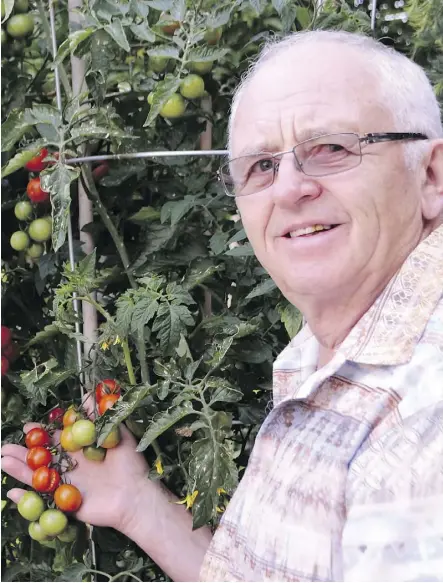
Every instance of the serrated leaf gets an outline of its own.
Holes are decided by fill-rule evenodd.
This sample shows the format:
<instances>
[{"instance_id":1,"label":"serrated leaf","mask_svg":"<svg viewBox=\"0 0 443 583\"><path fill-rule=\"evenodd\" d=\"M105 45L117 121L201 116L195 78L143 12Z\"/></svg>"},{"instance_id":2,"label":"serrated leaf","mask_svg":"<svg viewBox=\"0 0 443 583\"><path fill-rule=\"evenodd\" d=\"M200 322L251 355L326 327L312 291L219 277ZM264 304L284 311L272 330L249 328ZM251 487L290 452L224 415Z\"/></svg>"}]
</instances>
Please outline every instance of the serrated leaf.
<instances>
[{"instance_id":1,"label":"serrated leaf","mask_svg":"<svg viewBox=\"0 0 443 583\"><path fill-rule=\"evenodd\" d=\"M44 145L43 141L39 142L35 142L28 145L15 154L13 158L8 161L6 165L2 169L1 176L5 177L19 169L24 167L26 163L34 157L41 149Z\"/></svg>"},{"instance_id":2,"label":"serrated leaf","mask_svg":"<svg viewBox=\"0 0 443 583\"><path fill-rule=\"evenodd\" d=\"M177 90L180 86L181 80L173 75L168 74L163 81L161 81L157 84L153 95L153 99L149 113L143 127L152 125L165 103Z\"/></svg>"},{"instance_id":3,"label":"serrated leaf","mask_svg":"<svg viewBox=\"0 0 443 583\"><path fill-rule=\"evenodd\" d=\"M227 241L229 237L229 234L220 230L219 230L209 239L209 246L211 250L214 255L219 255L225 251L227 245Z\"/></svg>"},{"instance_id":4,"label":"serrated leaf","mask_svg":"<svg viewBox=\"0 0 443 583\"><path fill-rule=\"evenodd\" d=\"M187 306L179 304L168 303L164 303L159 306L157 313L156 318L152 327L152 331L157 333L157 337L160 343L160 349L169 352L178 345L180 338L180 333L186 331L186 326L192 326L194 323L194 319Z\"/></svg>"},{"instance_id":5,"label":"serrated leaf","mask_svg":"<svg viewBox=\"0 0 443 583\"><path fill-rule=\"evenodd\" d=\"M178 48L172 45L168 44L160 45L154 47L147 50L147 54L150 56L166 57L174 59L179 59L179 52Z\"/></svg>"},{"instance_id":6,"label":"serrated leaf","mask_svg":"<svg viewBox=\"0 0 443 583\"><path fill-rule=\"evenodd\" d=\"M138 39L146 41L151 43L155 42L156 37L155 34L149 26L146 20L139 24L133 24L129 27L132 32Z\"/></svg>"},{"instance_id":7,"label":"serrated leaf","mask_svg":"<svg viewBox=\"0 0 443 583\"><path fill-rule=\"evenodd\" d=\"M51 194L53 227L52 238L52 244L55 252L62 246L66 239L68 224L70 217L70 205L71 201L70 190L71 183L79 177L80 170L57 162L55 165L44 170L40 175L42 188Z\"/></svg>"},{"instance_id":8,"label":"serrated leaf","mask_svg":"<svg viewBox=\"0 0 443 583\"><path fill-rule=\"evenodd\" d=\"M45 406L46 404L49 389L53 389L69 378L77 373L76 369L61 370L57 370L58 362L54 357L37 366L33 369L29 371L25 371L20 374L20 382L26 396L34 402Z\"/></svg>"},{"instance_id":9,"label":"serrated leaf","mask_svg":"<svg viewBox=\"0 0 443 583\"><path fill-rule=\"evenodd\" d=\"M299 22L303 28L303 29L307 29L310 27L312 20L312 16L308 8L301 6L297 6L296 9L296 17Z\"/></svg>"},{"instance_id":10,"label":"serrated leaf","mask_svg":"<svg viewBox=\"0 0 443 583\"><path fill-rule=\"evenodd\" d=\"M77 138L81 137L110 139L112 137L131 138L125 131L119 128L115 127L100 127L95 125L89 124L84 124L84 125L71 129L71 138Z\"/></svg>"},{"instance_id":11,"label":"serrated leaf","mask_svg":"<svg viewBox=\"0 0 443 583\"><path fill-rule=\"evenodd\" d=\"M104 28L106 31L120 47L124 50L129 53L130 51L130 46L120 19L115 18L109 25L105 25Z\"/></svg>"},{"instance_id":12,"label":"serrated leaf","mask_svg":"<svg viewBox=\"0 0 443 583\"><path fill-rule=\"evenodd\" d=\"M195 61L200 62L212 62L221 59L229 50L215 47L205 46L193 47L187 54L186 62L191 62Z\"/></svg>"},{"instance_id":13,"label":"serrated leaf","mask_svg":"<svg viewBox=\"0 0 443 583\"><path fill-rule=\"evenodd\" d=\"M301 312L293 305L287 302L285 306L278 304L277 309L280 314L281 320L285 326L286 330L288 334L291 339L298 333L301 327L303 319Z\"/></svg>"},{"instance_id":14,"label":"serrated leaf","mask_svg":"<svg viewBox=\"0 0 443 583\"><path fill-rule=\"evenodd\" d=\"M211 392L210 397L210 401L209 406L211 406L216 402L231 402L231 403L240 401L242 398L242 392L236 389L229 385L225 379L213 377L206 382L205 389L209 389Z\"/></svg>"},{"instance_id":15,"label":"serrated leaf","mask_svg":"<svg viewBox=\"0 0 443 583\"><path fill-rule=\"evenodd\" d=\"M213 352L212 357L207 363L210 367L214 369L218 367L223 361L227 353L231 347L234 340L234 336L230 336L225 338L220 342L214 340L213 347Z\"/></svg>"},{"instance_id":16,"label":"serrated leaf","mask_svg":"<svg viewBox=\"0 0 443 583\"><path fill-rule=\"evenodd\" d=\"M84 581L85 575L90 571L88 567L82 563L75 562L71 564L63 570L62 574L57 577L54 581L65 582L79 582Z\"/></svg>"},{"instance_id":17,"label":"serrated leaf","mask_svg":"<svg viewBox=\"0 0 443 583\"><path fill-rule=\"evenodd\" d=\"M244 244L229 250L225 252L225 255L236 257L240 257L253 256L255 255L254 251L250 243L246 243Z\"/></svg>"},{"instance_id":18,"label":"serrated leaf","mask_svg":"<svg viewBox=\"0 0 443 583\"><path fill-rule=\"evenodd\" d=\"M163 224L169 217L172 226L176 225L189 211L195 208L195 203L196 197L192 195L186 195L183 199L175 201L169 201L164 204L161 210L161 214L160 219Z\"/></svg>"},{"instance_id":19,"label":"serrated leaf","mask_svg":"<svg viewBox=\"0 0 443 583\"><path fill-rule=\"evenodd\" d=\"M49 339L59 334L60 332L58 327L55 324L45 325L44 329L39 331L26 345L26 347L32 346L41 342L45 342Z\"/></svg>"},{"instance_id":20,"label":"serrated leaf","mask_svg":"<svg viewBox=\"0 0 443 583\"><path fill-rule=\"evenodd\" d=\"M154 318L157 312L159 305L158 301L153 298L152 294L138 300L133 309L131 323L131 332L134 334L138 334L148 322Z\"/></svg>"},{"instance_id":21,"label":"serrated leaf","mask_svg":"<svg viewBox=\"0 0 443 583\"><path fill-rule=\"evenodd\" d=\"M234 242L238 242L247 239L247 235L244 228L242 228L236 233L228 240L227 245L229 245Z\"/></svg>"},{"instance_id":22,"label":"serrated leaf","mask_svg":"<svg viewBox=\"0 0 443 583\"><path fill-rule=\"evenodd\" d=\"M162 412L155 416L140 441L136 449L137 453L143 451L157 438L183 418L195 412L190 401L186 401L178 406L172 407L166 411Z\"/></svg>"},{"instance_id":23,"label":"serrated leaf","mask_svg":"<svg viewBox=\"0 0 443 583\"><path fill-rule=\"evenodd\" d=\"M62 116L57 108L47 104L39 104L25 110L24 115L24 121L31 125L47 125L55 129L61 128L62 122Z\"/></svg>"},{"instance_id":24,"label":"serrated leaf","mask_svg":"<svg viewBox=\"0 0 443 583\"><path fill-rule=\"evenodd\" d=\"M203 260L203 261L192 267L186 274L185 278L182 283L182 287L188 291L192 290L198 285L206 281L211 278L213 274L221 270L223 266L219 265L214 265L211 260Z\"/></svg>"},{"instance_id":25,"label":"serrated leaf","mask_svg":"<svg viewBox=\"0 0 443 583\"><path fill-rule=\"evenodd\" d=\"M223 7L219 9L212 10L210 15L208 16L207 23L208 27L215 29L216 28L221 27L225 25L229 22L231 13L235 5L232 5L227 7Z\"/></svg>"},{"instance_id":26,"label":"serrated leaf","mask_svg":"<svg viewBox=\"0 0 443 583\"><path fill-rule=\"evenodd\" d=\"M270 278L269 278L259 284L246 296L245 300L249 300L259 296L266 295L274 291L277 287L274 281Z\"/></svg>"},{"instance_id":27,"label":"serrated leaf","mask_svg":"<svg viewBox=\"0 0 443 583\"><path fill-rule=\"evenodd\" d=\"M129 221L136 222L148 222L160 219L160 215L161 215L160 211L150 206L146 206L148 207L143 207L133 215L128 218Z\"/></svg>"},{"instance_id":28,"label":"serrated leaf","mask_svg":"<svg viewBox=\"0 0 443 583\"><path fill-rule=\"evenodd\" d=\"M80 30L75 31L69 34L68 38L59 46L58 51L56 57L55 64L60 64L68 55L73 54L78 46L87 39L89 38L94 31L94 28L88 26L88 28Z\"/></svg>"},{"instance_id":29,"label":"serrated leaf","mask_svg":"<svg viewBox=\"0 0 443 583\"><path fill-rule=\"evenodd\" d=\"M25 118L25 112L22 110L13 109L10 113L8 117L1 127L1 152L8 151L29 131L32 126Z\"/></svg>"}]
</instances>

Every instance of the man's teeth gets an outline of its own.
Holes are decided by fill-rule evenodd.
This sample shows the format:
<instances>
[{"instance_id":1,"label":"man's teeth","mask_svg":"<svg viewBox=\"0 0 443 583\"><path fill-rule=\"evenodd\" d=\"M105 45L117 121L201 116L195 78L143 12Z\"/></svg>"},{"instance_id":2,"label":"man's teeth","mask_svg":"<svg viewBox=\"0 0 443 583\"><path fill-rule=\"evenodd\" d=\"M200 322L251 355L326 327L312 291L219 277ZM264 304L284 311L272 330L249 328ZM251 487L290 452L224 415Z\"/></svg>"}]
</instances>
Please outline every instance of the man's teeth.
<instances>
[{"instance_id":1,"label":"man's teeth","mask_svg":"<svg viewBox=\"0 0 443 583\"><path fill-rule=\"evenodd\" d=\"M326 230L330 230L332 227L332 225L314 225L309 227L298 229L289 233L290 237L292 238L300 236L309 234L320 231Z\"/></svg>"}]
</instances>

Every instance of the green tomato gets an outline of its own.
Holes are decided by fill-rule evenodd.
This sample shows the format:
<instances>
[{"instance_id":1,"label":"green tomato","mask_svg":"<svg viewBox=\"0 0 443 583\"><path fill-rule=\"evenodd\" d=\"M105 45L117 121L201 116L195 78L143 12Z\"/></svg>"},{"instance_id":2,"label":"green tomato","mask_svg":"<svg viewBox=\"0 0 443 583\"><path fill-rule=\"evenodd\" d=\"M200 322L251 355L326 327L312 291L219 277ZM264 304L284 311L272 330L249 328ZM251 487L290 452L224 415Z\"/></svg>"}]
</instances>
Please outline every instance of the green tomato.
<instances>
[{"instance_id":1,"label":"green tomato","mask_svg":"<svg viewBox=\"0 0 443 583\"><path fill-rule=\"evenodd\" d=\"M43 253L44 249L42 245L38 243L33 243L27 250L26 254L29 258L34 259L38 259Z\"/></svg>"},{"instance_id":2,"label":"green tomato","mask_svg":"<svg viewBox=\"0 0 443 583\"><path fill-rule=\"evenodd\" d=\"M203 74L209 73L212 69L213 63L212 61L193 61L195 62L190 62L190 69L196 73Z\"/></svg>"},{"instance_id":3,"label":"green tomato","mask_svg":"<svg viewBox=\"0 0 443 583\"><path fill-rule=\"evenodd\" d=\"M213 45L217 44L220 39L222 35L222 29L220 26L219 28L211 29L213 28L208 28L206 32L205 31L204 39L209 45Z\"/></svg>"},{"instance_id":4,"label":"green tomato","mask_svg":"<svg viewBox=\"0 0 443 583\"><path fill-rule=\"evenodd\" d=\"M111 449L117 446L121 440L121 436L120 431L118 427L115 427L109 434L101 445L101 447L107 449Z\"/></svg>"},{"instance_id":5,"label":"green tomato","mask_svg":"<svg viewBox=\"0 0 443 583\"><path fill-rule=\"evenodd\" d=\"M39 218L32 221L28 229L29 235L34 241L39 242L43 242L49 240L51 237L52 232L52 228L51 224L47 218Z\"/></svg>"},{"instance_id":6,"label":"green tomato","mask_svg":"<svg viewBox=\"0 0 443 583\"><path fill-rule=\"evenodd\" d=\"M1 46L4 46L6 44L7 40L7 35L4 29L2 27L1 29Z\"/></svg>"},{"instance_id":7,"label":"green tomato","mask_svg":"<svg viewBox=\"0 0 443 583\"><path fill-rule=\"evenodd\" d=\"M105 459L106 453L106 449L105 449L101 447L87 446L89 447L84 447L82 451L85 458L91 461L94 461L101 462Z\"/></svg>"},{"instance_id":8,"label":"green tomato","mask_svg":"<svg viewBox=\"0 0 443 583\"><path fill-rule=\"evenodd\" d=\"M31 521L35 521L39 519L44 512L45 505L43 500L37 493L30 491L24 494L18 503L18 511L21 516L27 520Z\"/></svg>"},{"instance_id":9,"label":"green tomato","mask_svg":"<svg viewBox=\"0 0 443 583\"><path fill-rule=\"evenodd\" d=\"M79 446L83 447L92 445L96 439L96 431L94 423L91 421L82 419L75 422L72 426L72 435L74 440Z\"/></svg>"},{"instance_id":10,"label":"green tomato","mask_svg":"<svg viewBox=\"0 0 443 583\"><path fill-rule=\"evenodd\" d=\"M30 202L28 201L21 201L17 203L16 204L14 208L14 213L17 219L24 221L29 219L32 214L33 208Z\"/></svg>"},{"instance_id":11,"label":"green tomato","mask_svg":"<svg viewBox=\"0 0 443 583\"><path fill-rule=\"evenodd\" d=\"M10 244L13 249L17 251L24 251L28 247L30 243L29 236L23 231L17 231L12 234L10 240Z\"/></svg>"},{"instance_id":12,"label":"green tomato","mask_svg":"<svg viewBox=\"0 0 443 583\"><path fill-rule=\"evenodd\" d=\"M182 116L186 108L186 104L182 96L178 94L173 94L165 103L160 111L160 115L165 118L178 118Z\"/></svg>"},{"instance_id":13,"label":"green tomato","mask_svg":"<svg viewBox=\"0 0 443 583\"><path fill-rule=\"evenodd\" d=\"M43 532L48 536L58 536L64 531L68 524L68 520L65 514L59 510L49 509L42 513L39 519L39 523L41 527Z\"/></svg>"},{"instance_id":14,"label":"green tomato","mask_svg":"<svg viewBox=\"0 0 443 583\"><path fill-rule=\"evenodd\" d=\"M149 59L149 68L155 72L160 73L164 71L168 65L169 59L168 57L160 56L150 56Z\"/></svg>"},{"instance_id":15,"label":"green tomato","mask_svg":"<svg viewBox=\"0 0 443 583\"><path fill-rule=\"evenodd\" d=\"M205 88L204 81L199 75L194 74L190 74L185 77L181 84L180 88L180 92L185 98L190 99L195 99L203 96L205 92Z\"/></svg>"},{"instance_id":16,"label":"green tomato","mask_svg":"<svg viewBox=\"0 0 443 583\"><path fill-rule=\"evenodd\" d=\"M46 534L43 530L39 523L40 522L31 522L29 525L28 530L29 536L34 540L41 542L45 540L48 538Z\"/></svg>"},{"instance_id":17,"label":"green tomato","mask_svg":"<svg viewBox=\"0 0 443 583\"><path fill-rule=\"evenodd\" d=\"M28 12L29 8L29 0L15 0L14 5L14 11L18 13L24 13Z\"/></svg>"},{"instance_id":18,"label":"green tomato","mask_svg":"<svg viewBox=\"0 0 443 583\"><path fill-rule=\"evenodd\" d=\"M78 530L76 525L71 523L66 528L61 534L57 535L57 537L60 541L68 543L73 542L74 542L77 536L77 530Z\"/></svg>"},{"instance_id":19,"label":"green tomato","mask_svg":"<svg viewBox=\"0 0 443 583\"><path fill-rule=\"evenodd\" d=\"M9 19L7 22L7 31L10 36L14 38L23 38L30 35L33 31L34 27L34 21L32 16L28 13L29 14L18 14L11 17Z\"/></svg>"}]
</instances>

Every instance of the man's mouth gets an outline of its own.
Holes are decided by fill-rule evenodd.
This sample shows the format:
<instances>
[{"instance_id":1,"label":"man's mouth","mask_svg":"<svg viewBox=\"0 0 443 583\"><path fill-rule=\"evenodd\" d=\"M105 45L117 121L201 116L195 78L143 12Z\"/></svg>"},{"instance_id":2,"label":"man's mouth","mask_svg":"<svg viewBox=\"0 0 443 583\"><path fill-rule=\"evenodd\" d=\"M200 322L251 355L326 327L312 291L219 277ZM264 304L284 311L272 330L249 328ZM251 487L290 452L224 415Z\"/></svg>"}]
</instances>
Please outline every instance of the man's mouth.
<instances>
[{"instance_id":1,"label":"man's mouth","mask_svg":"<svg viewBox=\"0 0 443 583\"><path fill-rule=\"evenodd\" d=\"M291 231L285 234L285 238L293 238L302 237L313 236L321 232L328 231L338 226L337 224L326 225L320 224L317 224L310 226Z\"/></svg>"}]
</instances>

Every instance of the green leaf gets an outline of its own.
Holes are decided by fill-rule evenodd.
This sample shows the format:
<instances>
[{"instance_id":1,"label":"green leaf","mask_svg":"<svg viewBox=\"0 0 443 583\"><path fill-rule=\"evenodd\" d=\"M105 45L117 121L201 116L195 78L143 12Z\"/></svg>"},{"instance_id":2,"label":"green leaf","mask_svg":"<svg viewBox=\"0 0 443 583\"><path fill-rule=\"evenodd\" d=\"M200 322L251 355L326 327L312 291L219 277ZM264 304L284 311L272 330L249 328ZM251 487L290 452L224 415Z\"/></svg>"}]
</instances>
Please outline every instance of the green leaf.
<instances>
[{"instance_id":1,"label":"green leaf","mask_svg":"<svg viewBox=\"0 0 443 583\"><path fill-rule=\"evenodd\" d=\"M91 36L95 29L89 26L88 28L80 30L75 31L69 34L68 38L60 45L56 57L55 64L59 64L70 54L74 54L76 48L83 42Z\"/></svg>"},{"instance_id":2,"label":"green leaf","mask_svg":"<svg viewBox=\"0 0 443 583\"><path fill-rule=\"evenodd\" d=\"M121 296L117 299L116 304L117 309L115 318L116 326L119 335L124 337L127 336L130 328L134 307L134 301L131 292Z\"/></svg>"},{"instance_id":3,"label":"green leaf","mask_svg":"<svg viewBox=\"0 0 443 583\"><path fill-rule=\"evenodd\" d=\"M186 62L191 62L195 61L200 62L212 62L221 59L228 51L228 49L223 49L215 47L207 46L201 46L193 48L188 52Z\"/></svg>"},{"instance_id":4,"label":"green leaf","mask_svg":"<svg viewBox=\"0 0 443 583\"><path fill-rule=\"evenodd\" d=\"M14 6L14 0L2 0L2 3L4 3L5 16L1 22L4 23L7 21L13 10Z\"/></svg>"},{"instance_id":5,"label":"green leaf","mask_svg":"<svg viewBox=\"0 0 443 583\"><path fill-rule=\"evenodd\" d=\"M180 333L186 331L186 326L192 326L194 323L194 319L187 306L179 304L167 303L162 303L158 309L156 318L152 327L152 331L157 333L157 337L160 343L160 349L169 352L178 345L180 338Z\"/></svg>"},{"instance_id":6,"label":"green leaf","mask_svg":"<svg viewBox=\"0 0 443 583\"><path fill-rule=\"evenodd\" d=\"M39 331L26 345L26 348L42 342L46 342L47 340L56 336L60 333L59 328L54 324L49 324L44 327L44 329Z\"/></svg>"},{"instance_id":7,"label":"green leaf","mask_svg":"<svg viewBox=\"0 0 443 583\"><path fill-rule=\"evenodd\" d=\"M162 206L160 219L163 224L169 217L172 226L176 225L189 211L195 208L195 203L196 197L192 195L186 195L183 199L175 201L168 201Z\"/></svg>"},{"instance_id":8,"label":"green leaf","mask_svg":"<svg viewBox=\"0 0 443 583\"><path fill-rule=\"evenodd\" d=\"M134 222L138 222L142 223L144 222L148 222L159 219L161 215L160 211L150 206L146 206L148 207L143 207L133 215L128 218L129 221Z\"/></svg>"},{"instance_id":9,"label":"green leaf","mask_svg":"<svg viewBox=\"0 0 443 583\"><path fill-rule=\"evenodd\" d=\"M242 245L229 250L224 254L226 255L236 257L240 257L253 256L255 255L254 251L250 243L246 243Z\"/></svg>"},{"instance_id":10,"label":"green leaf","mask_svg":"<svg viewBox=\"0 0 443 583\"><path fill-rule=\"evenodd\" d=\"M55 252L64 244L67 235L68 223L70 219L70 205L71 201L70 190L71 183L79 177L80 170L58 162L55 165L44 170L41 174L41 185L44 191L50 192L52 205L52 217L53 221L52 244Z\"/></svg>"},{"instance_id":11,"label":"green leaf","mask_svg":"<svg viewBox=\"0 0 443 583\"><path fill-rule=\"evenodd\" d=\"M166 411L162 412L155 416L140 441L136 449L137 452L144 451L153 441L183 418L195 412L190 401L186 401L178 406L172 407Z\"/></svg>"},{"instance_id":12,"label":"green leaf","mask_svg":"<svg viewBox=\"0 0 443 583\"><path fill-rule=\"evenodd\" d=\"M61 370L63 369L57 369L58 363L54 357L47 361L36 366L33 370L25 371L20 374L21 384L25 395L36 403L46 405L47 398L49 389L53 389L69 378L78 373L75 369Z\"/></svg>"},{"instance_id":13,"label":"green leaf","mask_svg":"<svg viewBox=\"0 0 443 583\"><path fill-rule=\"evenodd\" d=\"M246 296L245 300L249 300L260 296L269 294L277 288L276 283L270 278L269 278L259 284Z\"/></svg>"},{"instance_id":14,"label":"green leaf","mask_svg":"<svg viewBox=\"0 0 443 583\"><path fill-rule=\"evenodd\" d=\"M147 54L150 56L155 56L166 57L179 60L179 49L171 44L165 44L163 45L158 45L154 47L147 50Z\"/></svg>"},{"instance_id":15,"label":"green leaf","mask_svg":"<svg viewBox=\"0 0 443 583\"><path fill-rule=\"evenodd\" d=\"M34 157L41 149L44 145L44 142L40 141L28 145L15 154L13 158L8 161L6 165L2 169L1 176L5 177L19 169L24 167L26 163Z\"/></svg>"},{"instance_id":16,"label":"green leaf","mask_svg":"<svg viewBox=\"0 0 443 583\"><path fill-rule=\"evenodd\" d=\"M175 0L148 0L147 3L149 6L155 9L162 11L167 11L171 9L173 5L174 1Z\"/></svg>"},{"instance_id":17,"label":"green leaf","mask_svg":"<svg viewBox=\"0 0 443 583\"><path fill-rule=\"evenodd\" d=\"M225 379L215 377L211 377L206 381L205 389L209 389L211 393L209 406L211 406L216 402L237 402L241 400L243 396L241 391L230 386Z\"/></svg>"},{"instance_id":18,"label":"green leaf","mask_svg":"<svg viewBox=\"0 0 443 583\"><path fill-rule=\"evenodd\" d=\"M57 130L62 126L62 116L57 108L47 104L39 104L34 106L30 109L26 109L24 115L24 120L31 125L47 125Z\"/></svg>"},{"instance_id":19,"label":"green leaf","mask_svg":"<svg viewBox=\"0 0 443 583\"><path fill-rule=\"evenodd\" d=\"M127 132L117 127L101 127L90 124L85 124L82 126L71 129L71 137L75 139L80 137L89 138L99 138L108 139L114 137L129 139L129 138L133 139L132 136L128 136Z\"/></svg>"},{"instance_id":20,"label":"green leaf","mask_svg":"<svg viewBox=\"0 0 443 583\"><path fill-rule=\"evenodd\" d=\"M155 298L154 300L151 294L137 300L132 313L131 326L131 332L134 334L138 334L144 327L156 314L158 310L159 304Z\"/></svg>"},{"instance_id":21,"label":"green leaf","mask_svg":"<svg viewBox=\"0 0 443 583\"><path fill-rule=\"evenodd\" d=\"M303 317L300 311L293 305L288 302L286 305L278 304L277 309L281 316L281 320L285 326L286 330L288 334L291 339L298 333L302 325Z\"/></svg>"},{"instance_id":22,"label":"green leaf","mask_svg":"<svg viewBox=\"0 0 443 583\"><path fill-rule=\"evenodd\" d=\"M156 37L155 34L149 26L146 20L139 24L133 24L129 27L132 32L138 39L146 41L151 43L155 42Z\"/></svg>"},{"instance_id":23,"label":"green leaf","mask_svg":"<svg viewBox=\"0 0 443 583\"><path fill-rule=\"evenodd\" d=\"M105 25L104 28L117 44L124 50L129 53L130 51L130 46L127 39L124 29L122 25L121 20L116 18L109 25Z\"/></svg>"},{"instance_id":24,"label":"green leaf","mask_svg":"<svg viewBox=\"0 0 443 583\"><path fill-rule=\"evenodd\" d=\"M153 99L149 113L143 127L152 125L166 101L177 91L181 84L181 80L173 75L167 74L164 80L159 82L156 86L156 88L153 94Z\"/></svg>"},{"instance_id":25,"label":"green leaf","mask_svg":"<svg viewBox=\"0 0 443 583\"><path fill-rule=\"evenodd\" d=\"M89 568L82 563L74 562L64 569L62 574L58 576L55 580L61 582L79 582L84 581L86 574L89 573Z\"/></svg>"},{"instance_id":26,"label":"green leaf","mask_svg":"<svg viewBox=\"0 0 443 583\"><path fill-rule=\"evenodd\" d=\"M229 234L218 229L214 234L209 241L209 246L211 250L214 255L219 255L223 253L226 249L227 245L227 241L229 237Z\"/></svg>"},{"instance_id":27,"label":"green leaf","mask_svg":"<svg viewBox=\"0 0 443 583\"><path fill-rule=\"evenodd\" d=\"M13 109L6 120L1 127L1 152L8 151L29 131L32 126L25 118L25 112L21 110Z\"/></svg>"},{"instance_id":28,"label":"green leaf","mask_svg":"<svg viewBox=\"0 0 443 583\"><path fill-rule=\"evenodd\" d=\"M241 228L238 232L233 235L227 242L227 245L229 245L234 242L238 242L247 239L247 236L244 228Z\"/></svg>"},{"instance_id":29,"label":"green leaf","mask_svg":"<svg viewBox=\"0 0 443 583\"><path fill-rule=\"evenodd\" d=\"M301 6L297 6L296 9L296 17L303 29L307 29L310 27L312 20L312 16L308 8Z\"/></svg>"},{"instance_id":30,"label":"green leaf","mask_svg":"<svg viewBox=\"0 0 443 583\"><path fill-rule=\"evenodd\" d=\"M213 369L217 368L223 361L227 353L231 347L234 340L234 336L230 336L225 338L220 342L216 341L213 342L213 351L212 358L206 363Z\"/></svg>"},{"instance_id":31,"label":"green leaf","mask_svg":"<svg viewBox=\"0 0 443 583\"><path fill-rule=\"evenodd\" d=\"M195 287L211 278L213 275L222 269L222 265L216 265L210 260L204 260L201 261L194 266L190 268L186 274L185 278L181 284L183 288L189 291L195 288Z\"/></svg>"}]
</instances>

